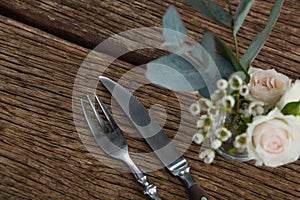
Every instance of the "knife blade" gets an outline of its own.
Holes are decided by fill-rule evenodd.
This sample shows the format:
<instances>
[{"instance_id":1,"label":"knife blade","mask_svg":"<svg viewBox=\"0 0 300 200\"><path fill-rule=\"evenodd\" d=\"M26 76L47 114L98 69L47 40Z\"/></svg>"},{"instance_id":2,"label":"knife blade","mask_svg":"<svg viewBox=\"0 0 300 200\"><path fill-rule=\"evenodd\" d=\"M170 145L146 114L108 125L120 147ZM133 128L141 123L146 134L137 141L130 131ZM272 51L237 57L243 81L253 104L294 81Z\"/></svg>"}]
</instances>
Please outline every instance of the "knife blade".
<instances>
[{"instance_id":1,"label":"knife blade","mask_svg":"<svg viewBox=\"0 0 300 200\"><path fill-rule=\"evenodd\" d=\"M186 160L171 141L160 126L147 110L130 92L120 85L112 80L103 76L98 77L102 83L111 94L112 96L117 102L126 115L134 125L144 138L148 144L153 150L156 155L164 165L173 175L181 178L185 184L188 189L190 198L192 200L207 200L208 197L204 190L200 187L190 174L190 168Z\"/></svg>"}]
</instances>

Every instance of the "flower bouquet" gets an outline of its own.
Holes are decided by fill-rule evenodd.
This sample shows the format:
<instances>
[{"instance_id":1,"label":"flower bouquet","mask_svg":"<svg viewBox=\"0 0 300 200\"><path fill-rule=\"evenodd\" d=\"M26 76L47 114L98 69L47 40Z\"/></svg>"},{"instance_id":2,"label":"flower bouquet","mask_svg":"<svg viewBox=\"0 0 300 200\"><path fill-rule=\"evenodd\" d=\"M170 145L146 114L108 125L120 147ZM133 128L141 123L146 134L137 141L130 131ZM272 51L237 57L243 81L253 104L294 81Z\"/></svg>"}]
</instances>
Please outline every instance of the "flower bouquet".
<instances>
[{"instance_id":1,"label":"flower bouquet","mask_svg":"<svg viewBox=\"0 0 300 200\"><path fill-rule=\"evenodd\" d=\"M235 11L230 7L232 2L228 1L228 10L213 2L206 0L189 0L188 2L202 14L211 20L231 29L235 48L233 51L223 41L210 31L205 31L201 43L195 42L187 36L187 32L174 6L169 7L163 18L163 26L164 46L170 50L172 54L161 57L147 64L146 76L154 83L169 89L176 91L195 92L197 101L191 105L190 112L198 118L197 125L197 131L193 137L193 141L198 144L205 143L200 150L199 156L206 163L213 163L216 151L226 158L238 161L256 160L256 165L265 165L274 167L289 163L297 160L300 154L300 80L293 81L288 77L272 69L265 70L252 67L251 64L263 46L279 16L283 0L277 0L272 7L268 23L261 33L255 37L244 55L240 58L237 34L252 6L254 0L241 0Z\"/></svg>"},{"instance_id":2,"label":"flower bouquet","mask_svg":"<svg viewBox=\"0 0 300 200\"><path fill-rule=\"evenodd\" d=\"M300 148L299 144L300 138L300 81L298 80L292 84L290 79L284 75L276 72L275 70L262 70L252 68L250 74L251 78L249 83L244 82L237 74L233 74L228 81L222 79L217 82L218 89L212 94L210 99L199 97L196 103L192 104L190 108L191 113L195 115L201 114L197 123L198 130L194 135L193 139L195 143L200 144L206 139L210 139L210 147L200 152L199 157L204 159L204 163L211 163L215 156L215 150L227 158L239 161L243 161L255 159L258 166L264 164L268 166L274 167L288 163L297 160L300 154Z\"/></svg>"}]
</instances>

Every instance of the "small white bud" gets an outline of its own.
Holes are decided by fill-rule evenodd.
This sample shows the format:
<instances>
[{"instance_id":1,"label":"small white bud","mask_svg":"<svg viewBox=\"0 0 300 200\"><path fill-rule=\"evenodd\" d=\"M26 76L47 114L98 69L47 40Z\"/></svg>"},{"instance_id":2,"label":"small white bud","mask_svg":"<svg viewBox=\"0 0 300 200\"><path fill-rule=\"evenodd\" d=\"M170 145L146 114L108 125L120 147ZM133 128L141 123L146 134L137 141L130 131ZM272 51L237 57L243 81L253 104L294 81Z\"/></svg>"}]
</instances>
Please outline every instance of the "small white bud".
<instances>
[{"instance_id":1,"label":"small white bud","mask_svg":"<svg viewBox=\"0 0 300 200\"><path fill-rule=\"evenodd\" d=\"M201 127L200 127L198 128L202 128L202 127L205 128L211 125L212 121L212 119L207 115L204 115L200 116L200 121L201 119L204 123L205 124Z\"/></svg>"},{"instance_id":2,"label":"small white bud","mask_svg":"<svg viewBox=\"0 0 300 200\"><path fill-rule=\"evenodd\" d=\"M226 128L224 127L222 127L222 128L216 131L216 135L219 139L223 141L227 141L232 135L232 132Z\"/></svg>"},{"instance_id":3,"label":"small white bud","mask_svg":"<svg viewBox=\"0 0 300 200\"><path fill-rule=\"evenodd\" d=\"M214 159L215 155L215 151L211 150L209 154L208 153L207 157L210 158Z\"/></svg>"},{"instance_id":4,"label":"small white bud","mask_svg":"<svg viewBox=\"0 0 300 200\"><path fill-rule=\"evenodd\" d=\"M216 102L222 99L226 94L226 92L221 90L215 90L211 96L211 100L215 102Z\"/></svg>"},{"instance_id":5,"label":"small white bud","mask_svg":"<svg viewBox=\"0 0 300 200\"><path fill-rule=\"evenodd\" d=\"M211 151L211 149L207 149L199 153L199 158L202 159L206 157Z\"/></svg>"},{"instance_id":6,"label":"small white bud","mask_svg":"<svg viewBox=\"0 0 300 200\"><path fill-rule=\"evenodd\" d=\"M256 116L258 114L257 110L257 107L263 107L264 105L264 103L259 101L253 101L255 102L251 102L249 106L248 111L250 114L251 115ZM261 111L261 109L258 110L260 113Z\"/></svg>"},{"instance_id":7,"label":"small white bud","mask_svg":"<svg viewBox=\"0 0 300 200\"><path fill-rule=\"evenodd\" d=\"M210 151L210 153L205 157L204 162L204 163L209 164L211 164L213 161L215 157L215 152L214 151Z\"/></svg>"},{"instance_id":8,"label":"small white bud","mask_svg":"<svg viewBox=\"0 0 300 200\"><path fill-rule=\"evenodd\" d=\"M197 144L201 144L203 142L204 138L203 134L197 132L197 133L194 134L192 140Z\"/></svg>"},{"instance_id":9,"label":"small white bud","mask_svg":"<svg viewBox=\"0 0 300 200\"><path fill-rule=\"evenodd\" d=\"M235 140L233 144L236 148L241 150L246 149L247 145L246 138L247 137L246 133L244 133L235 137Z\"/></svg>"},{"instance_id":10,"label":"small white bud","mask_svg":"<svg viewBox=\"0 0 300 200\"><path fill-rule=\"evenodd\" d=\"M200 107L203 111L207 111L207 110L212 104L213 103L209 100L205 98L200 98L199 101Z\"/></svg>"},{"instance_id":11,"label":"small white bud","mask_svg":"<svg viewBox=\"0 0 300 200\"><path fill-rule=\"evenodd\" d=\"M213 141L212 141L211 145L212 149L219 149L217 148L221 147L222 143L222 141L218 139Z\"/></svg>"},{"instance_id":12,"label":"small white bud","mask_svg":"<svg viewBox=\"0 0 300 200\"><path fill-rule=\"evenodd\" d=\"M210 116L217 116L219 112L219 110L215 107L217 106L212 106L210 107L209 107L207 111Z\"/></svg>"},{"instance_id":13,"label":"small white bud","mask_svg":"<svg viewBox=\"0 0 300 200\"><path fill-rule=\"evenodd\" d=\"M202 115L201 114L200 119L205 120L207 118L209 118L208 115L204 114L205 115Z\"/></svg>"},{"instance_id":14,"label":"small white bud","mask_svg":"<svg viewBox=\"0 0 300 200\"><path fill-rule=\"evenodd\" d=\"M263 164L264 163L260 160L256 160L255 165L258 166L262 166Z\"/></svg>"},{"instance_id":15,"label":"small white bud","mask_svg":"<svg viewBox=\"0 0 300 200\"><path fill-rule=\"evenodd\" d=\"M198 91L194 91L190 93L194 94L192 95L200 95Z\"/></svg>"},{"instance_id":16,"label":"small white bud","mask_svg":"<svg viewBox=\"0 0 300 200\"><path fill-rule=\"evenodd\" d=\"M241 95L245 97L246 96L249 94L249 89L247 85L242 85L239 90L240 94Z\"/></svg>"},{"instance_id":17,"label":"small white bud","mask_svg":"<svg viewBox=\"0 0 300 200\"><path fill-rule=\"evenodd\" d=\"M228 107L233 108L235 104L235 100L232 96L228 95L229 96L225 96L223 99L223 102L224 106L227 106L225 107L230 106Z\"/></svg>"},{"instance_id":18,"label":"small white bud","mask_svg":"<svg viewBox=\"0 0 300 200\"><path fill-rule=\"evenodd\" d=\"M242 116L244 118L250 117L250 114L248 109L240 109L239 112Z\"/></svg>"},{"instance_id":19,"label":"small white bud","mask_svg":"<svg viewBox=\"0 0 300 200\"><path fill-rule=\"evenodd\" d=\"M232 90L239 90L242 84L243 84L243 80L237 75L235 74L231 76L228 82L229 82L229 85Z\"/></svg>"},{"instance_id":20,"label":"small white bud","mask_svg":"<svg viewBox=\"0 0 300 200\"><path fill-rule=\"evenodd\" d=\"M228 86L228 82L226 80L222 79L221 79L217 81L217 87L221 90L225 90Z\"/></svg>"},{"instance_id":21,"label":"small white bud","mask_svg":"<svg viewBox=\"0 0 300 200\"><path fill-rule=\"evenodd\" d=\"M192 115L195 115L200 114L200 110L201 111L199 103L197 102L198 103L193 103L190 107L189 109Z\"/></svg>"},{"instance_id":22,"label":"small white bud","mask_svg":"<svg viewBox=\"0 0 300 200\"><path fill-rule=\"evenodd\" d=\"M197 128L203 128L205 124L204 120L201 119L197 121Z\"/></svg>"},{"instance_id":23,"label":"small white bud","mask_svg":"<svg viewBox=\"0 0 300 200\"><path fill-rule=\"evenodd\" d=\"M264 112L264 108L261 106L257 106L256 109L256 111L258 115L262 115Z\"/></svg>"}]
</instances>

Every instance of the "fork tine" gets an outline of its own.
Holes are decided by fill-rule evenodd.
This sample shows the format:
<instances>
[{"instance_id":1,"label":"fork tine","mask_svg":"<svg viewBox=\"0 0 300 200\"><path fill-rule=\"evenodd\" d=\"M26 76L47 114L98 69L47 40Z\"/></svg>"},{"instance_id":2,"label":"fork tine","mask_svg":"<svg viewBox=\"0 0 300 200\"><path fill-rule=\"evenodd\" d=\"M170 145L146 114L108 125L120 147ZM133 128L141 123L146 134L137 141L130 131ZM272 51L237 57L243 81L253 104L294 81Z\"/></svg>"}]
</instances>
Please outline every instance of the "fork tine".
<instances>
[{"instance_id":1,"label":"fork tine","mask_svg":"<svg viewBox=\"0 0 300 200\"><path fill-rule=\"evenodd\" d=\"M94 95L102 110L111 126L114 130L118 128L118 125L116 123L108 110L101 99L100 98L95 92Z\"/></svg>"},{"instance_id":2,"label":"fork tine","mask_svg":"<svg viewBox=\"0 0 300 200\"><path fill-rule=\"evenodd\" d=\"M104 120L102 118L99 114L90 98L88 94L87 97L87 98L91 107L92 107L92 109L100 125L104 132L104 133L108 133L110 132L108 128L105 124Z\"/></svg>"},{"instance_id":3,"label":"fork tine","mask_svg":"<svg viewBox=\"0 0 300 200\"><path fill-rule=\"evenodd\" d=\"M86 106L82 99L80 99L81 104L83 111L84 115L89 126L94 137L96 138L98 134L97 135L98 130L95 126L91 117L87 110Z\"/></svg>"}]
</instances>

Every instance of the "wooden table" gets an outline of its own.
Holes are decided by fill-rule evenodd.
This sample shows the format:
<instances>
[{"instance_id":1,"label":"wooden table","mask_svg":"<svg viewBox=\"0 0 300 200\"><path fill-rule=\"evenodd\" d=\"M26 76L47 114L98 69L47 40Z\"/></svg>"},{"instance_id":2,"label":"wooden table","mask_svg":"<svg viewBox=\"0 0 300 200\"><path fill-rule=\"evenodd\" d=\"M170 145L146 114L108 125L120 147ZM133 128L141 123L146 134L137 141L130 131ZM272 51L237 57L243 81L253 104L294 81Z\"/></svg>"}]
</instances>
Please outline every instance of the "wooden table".
<instances>
[{"instance_id":1,"label":"wooden table","mask_svg":"<svg viewBox=\"0 0 300 200\"><path fill-rule=\"evenodd\" d=\"M135 28L156 26L161 27L162 16L169 5L174 4L180 13L192 38L200 41L205 28L209 27L227 43L231 42L231 33L226 29L207 20L184 1L164 0L143 1L107 0L42 0L38 1L28 0L1 0L0 5L0 152L0 199L145 199L141 187L130 173L122 173L105 165L94 157L83 144L78 134L73 120L72 105L72 91L77 72L88 53L98 44L114 34ZM300 161L279 168L257 167L251 162L241 163L226 160L218 155L213 165L206 165L198 159L199 145L192 144L184 154L192 168L192 175L205 188L212 199L279 199L300 199ZM280 17L269 39L253 65L264 69L273 68L295 79L300 78L300 25L299 0L286 0ZM180 121L179 110L176 98L171 91L149 84L135 93L147 107L156 104L161 104L168 114L164 128L170 137L174 137ZM274 0L259 0L255 2L252 10L239 34L241 49L243 54L255 35L262 30L268 18L268 13ZM129 53L114 61L105 71L105 75L117 80L127 71L162 55L164 52L153 50L141 50ZM159 192L163 199L187 199L187 194L182 182L168 173L164 168L148 173L149 180L159 186ZM143 141L128 137L130 152L141 152L148 146ZM104 97L105 102L109 104L109 96L103 89L99 91ZM104 58L111 52L105 51L98 53ZM99 59L95 65L102 66L105 60ZM233 1L235 7L239 1Z\"/></svg>"}]
</instances>

